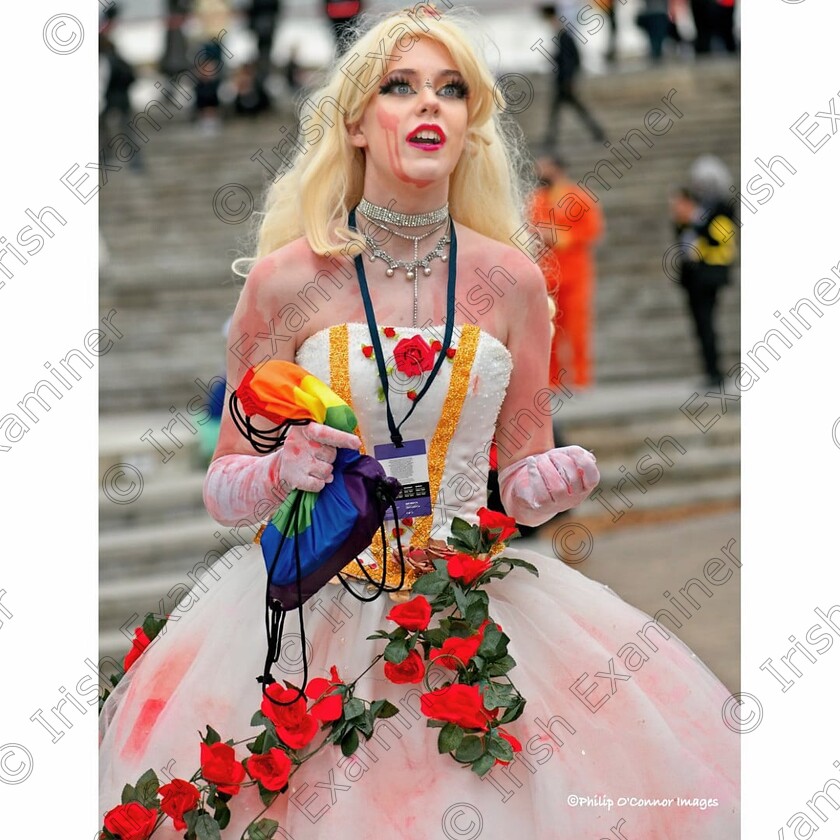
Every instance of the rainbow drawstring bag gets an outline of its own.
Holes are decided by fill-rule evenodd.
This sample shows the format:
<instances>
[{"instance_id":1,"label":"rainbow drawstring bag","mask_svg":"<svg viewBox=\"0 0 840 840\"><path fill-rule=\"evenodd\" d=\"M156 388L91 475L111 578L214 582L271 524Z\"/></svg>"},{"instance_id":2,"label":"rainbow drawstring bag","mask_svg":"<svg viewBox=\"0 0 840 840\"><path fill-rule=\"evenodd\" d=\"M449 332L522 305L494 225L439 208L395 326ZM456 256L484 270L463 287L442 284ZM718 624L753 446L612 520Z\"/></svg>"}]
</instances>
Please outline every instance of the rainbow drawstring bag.
<instances>
[{"instance_id":1,"label":"rainbow drawstring bag","mask_svg":"<svg viewBox=\"0 0 840 840\"><path fill-rule=\"evenodd\" d=\"M267 571L266 611L269 652L262 680L264 690L271 681L270 669L279 657L285 613L298 608L300 617L302 650L306 652L302 605L335 576L358 600L371 601L384 591L399 589L404 581L404 565L399 540L397 547L400 560L400 583L394 589L385 586L385 563L380 581L367 577L374 588L373 596L363 596L347 583L339 572L369 546L378 528L382 530L383 544L387 544L382 523L387 509L392 508L396 517L394 500L401 487L397 479L386 476L378 460L350 449L339 448L333 466L333 481L317 492L292 489L261 532L260 543ZM248 370L237 389L231 394L228 405L233 422L259 453L271 452L282 446L291 425L317 422L352 434L358 424L352 409L323 382L293 362L274 360ZM259 429L252 420L256 415L276 424L272 427ZM307 681L305 654L303 684Z\"/></svg>"}]
</instances>

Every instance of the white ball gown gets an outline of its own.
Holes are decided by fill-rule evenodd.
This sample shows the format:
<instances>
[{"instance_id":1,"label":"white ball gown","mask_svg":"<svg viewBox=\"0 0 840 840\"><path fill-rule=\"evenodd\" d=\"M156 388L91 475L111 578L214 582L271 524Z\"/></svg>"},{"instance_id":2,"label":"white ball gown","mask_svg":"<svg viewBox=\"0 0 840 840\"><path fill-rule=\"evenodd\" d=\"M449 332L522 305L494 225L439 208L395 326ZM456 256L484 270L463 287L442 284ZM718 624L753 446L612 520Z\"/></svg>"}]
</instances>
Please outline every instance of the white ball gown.
<instances>
[{"instance_id":1,"label":"white ball gown","mask_svg":"<svg viewBox=\"0 0 840 840\"><path fill-rule=\"evenodd\" d=\"M510 676L527 701L523 716L506 727L524 747L507 767L497 766L483 778L437 752L437 730L428 728L418 706L423 685L394 685L385 679L381 659L360 681L355 695L370 700L386 697L399 708L399 715L377 722L373 737L349 758L330 745L302 766L266 815L280 822L276 838L404 838L410 840L525 838L668 840L733 840L739 837L739 737L723 724L722 709L730 692L681 641L607 588L551 557L515 546L506 551L538 566L539 578L519 569L489 584L490 615L511 639L509 650L517 663ZM105 705L101 719L101 813L119 803L122 787L152 767L164 783L168 775L188 779L199 766L199 729L210 723L226 740L258 733L249 723L262 698L258 682L265 655L263 612L266 573L260 547L252 544L227 553L220 579L176 610L164 634L135 663ZM435 539L445 538L453 515L477 523L476 511L486 503L487 449L511 374L511 356L502 343L478 327L458 325L452 342L456 349L402 430L407 437L424 437L429 444L434 516L416 526ZM365 638L380 628L395 628L384 617L395 604L386 594L369 604L356 601L340 585L330 583L304 606L310 677L328 677L333 664L345 681L363 672L385 643ZM352 402L366 451L389 439L375 361L361 351L371 341L366 324L350 323L316 332L300 346L296 361ZM297 613L286 619L287 645L274 676L299 683L301 673ZM222 836L235 838L263 806L252 787L232 799L233 820ZM443 327L397 328L395 337L381 336L386 357L400 338L421 334L430 342L442 337ZM411 405L402 393L391 391L397 422ZM154 837L183 837L168 820ZM239 759L248 755L244 745L236 748Z\"/></svg>"}]
</instances>

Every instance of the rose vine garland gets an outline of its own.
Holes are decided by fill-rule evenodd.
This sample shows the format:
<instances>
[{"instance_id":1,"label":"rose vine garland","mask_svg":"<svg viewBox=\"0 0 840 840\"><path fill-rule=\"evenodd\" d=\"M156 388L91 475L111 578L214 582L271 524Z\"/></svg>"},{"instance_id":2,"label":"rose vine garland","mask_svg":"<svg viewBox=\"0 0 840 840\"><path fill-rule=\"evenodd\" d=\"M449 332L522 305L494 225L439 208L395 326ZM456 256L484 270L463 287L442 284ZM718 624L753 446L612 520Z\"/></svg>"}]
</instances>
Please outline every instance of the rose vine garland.
<instances>
[{"instance_id":1,"label":"rose vine garland","mask_svg":"<svg viewBox=\"0 0 840 840\"><path fill-rule=\"evenodd\" d=\"M226 741L208 724L200 742L200 767L188 780L176 779L162 785L153 770L146 771L134 785L125 784L119 805L106 812L99 840L147 840L168 818L187 840L218 840L232 818L229 803L243 787L256 786L264 807L242 832L239 840L272 840L280 824L264 815L278 796L287 790L292 775L327 744L338 744L346 757L354 754L362 737L371 738L376 719L394 716L400 710L386 699L367 701L355 696L356 683L382 658L386 678L395 684L424 683L427 690L419 701L428 726L438 728L437 750L483 777L494 765L509 763L522 744L502 727L521 716L526 702L507 675L516 664L507 649L510 640L489 614L489 596L481 587L519 567L538 576L536 567L524 560L501 556L508 539L519 536L514 519L481 507L478 526L454 517L450 543L428 551L412 550L412 563L425 572L413 585L414 598L394 606L385 618L397 624L395 631L380 630L367 639L388 639L384 650L354 681L343 683L334 664L328 678L310 678L301 697L293 683L273 683L266 691L275 700L293 704L280 706L265 697L250 723L261 730L256 737ZM138 630L123 667L126 672L158 635L167 621L149 615ZM441 687L430 688L427 669L435 663L451 674ZM241 760L236 757L235 747L244 743L251 755ZM447 612L434 628L430 627L432 615ZM319 731L325 735L318 745L312 746ZM100 707L110 692L106 689L100 699ZM115 687L120 678L110 678Z\"/></svg>"}]
</instances>

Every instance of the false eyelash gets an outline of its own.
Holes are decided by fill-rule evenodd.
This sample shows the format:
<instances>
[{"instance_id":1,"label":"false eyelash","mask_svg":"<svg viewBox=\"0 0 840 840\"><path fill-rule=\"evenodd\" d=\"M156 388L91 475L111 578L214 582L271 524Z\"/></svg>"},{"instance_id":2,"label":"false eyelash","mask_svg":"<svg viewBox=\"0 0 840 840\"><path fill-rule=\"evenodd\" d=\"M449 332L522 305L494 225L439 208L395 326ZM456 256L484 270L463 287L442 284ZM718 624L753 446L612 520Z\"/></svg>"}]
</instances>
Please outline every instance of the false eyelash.
<instances>
[{"instance_id":1,"label":"false eyelash","mask_svg":"<svg viewBox=\"0 0 840 840\"><path fill-rule=\"evenodd\" d=\"M466 82L459 80L454 80L446 83L444 86L448 86L454 88L458 93L458 98L466 98L469 93L469 87Z\"/></svg>"},{"instance_id":2,"label":"false eyelash","mask_svg":"<svg viewBox=\"0 0 840 840\"><path fill-rule=\"evenodd\" d=\"M388 93L395 87L401 84L403 84L411 86L411 82L407 78L396 75L391 77L380 87L379 92L383 94Z\"/></svg>"}]
</instances>

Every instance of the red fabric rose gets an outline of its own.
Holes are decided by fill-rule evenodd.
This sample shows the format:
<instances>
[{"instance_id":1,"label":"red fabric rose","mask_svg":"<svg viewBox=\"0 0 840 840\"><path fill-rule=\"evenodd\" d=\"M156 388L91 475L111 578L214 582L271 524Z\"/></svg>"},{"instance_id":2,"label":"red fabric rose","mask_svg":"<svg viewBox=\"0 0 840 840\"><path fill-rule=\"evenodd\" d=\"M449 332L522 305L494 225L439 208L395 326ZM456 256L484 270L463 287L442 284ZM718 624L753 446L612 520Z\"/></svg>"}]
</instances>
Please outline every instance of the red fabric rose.
<instances>
[{"instance_id":1,"label":"red fabric rose","mask_svg":"<svg viewBox=\"0 0 840 840\"><path fill-rule=\"evenodd\" d=\"M454 357L456 353L456 349L457 348L449 347L446 352L446 356L450 359L454 358Z\"/></svg>"},{"instance_id":2,"label":"red fabric rose","mask_svg":"<svg viewBox=\"0 0 840 840\"><path fill-rule=\"evenodd\" d=\"M294 750L301 749L309 744L316 736L319 726L318 719L310 714L305 714L301 719L292 725L284 727L280 726L276 727L277 733L279 737L289 748Z\"/></svg>"},{"instance_id":3,"label":"red fabric rose","mask_svg":"<svg viewBox=\"0 0 840 840\"><path fill-rule=\"evenodd\" d=\"M334 688L334 684L323 678L313 678L307 685L305 691L307 697L317 701L310 709L310 714L323 723L336 720L341 716L343 708L343 697L339 694L328 693Z\"/></svg>"},{"instance_id":4,"label":"red fabric rose","mask_svg":"<svg viewBox=\"0 0 840 840\"><path fill-rule=\"evenodd\" d=\"M442 344L440 340L435 339L431 343L431 349L435 352L439 352L442 348Z\"/></svg>"},{"instance_id":5,"label":"red fabric rose","mask_svg":"<svg viewBox=\"0 0 840 840\"><path fill-rule=\"evenodd\" d=\"M422 336L416 335L410 338L401 339L394 348L394 357L396 366L399 371L407 376L415 376L432 369L434 362L434 353L429 345Z\"/></svg>"},{"instance_id":6,"label":"red fabric rose","mask_svg":"<svg viewBox=\"0 0 840 840\"><path fill-rule=\"evenodd\" d=\"M216 785L220 793L234 795L239 793L240 786L245 777L245 768L235 757L235 752L232 746L219 742L209 745L201 742L201 772L204 779Z\"/></svg>"},{"instance_id":7,"label":"red fabric rose","mask_svg":"<svg viewBox=\"0 0 840 840\"><path fill-rule=\"evenodd\" d=\"M483 632L466 638L450 637L445 640L441 648L431 648L429 655L430 661L436 661L443 666L455 670L466 665L476 653L483 637Z\"/></svg>"},{"instance_id":8,"label":"red fabric rose","mask_svg":"<svg viewBox=\"0 0 840 840\"><path fill-rule=\"evenodd\" d=\"M522 746L519 740L514 736L510 734L500 727L497 730L498 735L508 742L511 746L514 753L518 753L522 750ZM497 765L507 765L509 762L496 759L494 766Z\"/></svg>"},{"instance_id":9,"label":"red fabric rose","mask_svg":"<svg viewBox=\"0 0 840 840\"><path fill-rule=\"evenodd\" d=\"M411 600L393 607L386 617L387 620L393 621L400 626L410 631L424 630L428 628L432 613L431 603L423 596L419 595Z\"/></svg>"},{"instance_id":10,"label":"red fabric rose","mask_svg":"<svg viewBox=\"0 0 840 840\"><path fill-rule=\"evenodd\" d=\"M467 729L476 729L487 730L489 721L497 716L499 709L489 710L485 709L478 685L465 685L456 683L421 695L421 712L431 718L453 723Z\"/></svg>"},{"instance_id":11,"label":"red fabric rose","mask_svg":"<svg viewBox=\"0 0 840 840\"><path fill-rule=\"evenodd\" d=\"M142 627L136 627L134 633L135 638L132 641L132 646L124 658L123 667L127 672L144 651L151 643L144 631Z\"/></svg>"},{"instance_id":12,"label":"red fabric rose","mask_svg":"<svg viewBox=\"0 0 840 840\"><path fill-rule=\"evenodd\" d=\"M295 727L306 714L306 702L297 689L284 688L280 683L272 683L267 689L261 703L261 712L278 727Z\"/></svg>"},{"instance_id":13,"label":"red fabric rose","mask_svg":"<svg viewBox=\"0 0 840 840\"><path fill-rule=\"evenodd\" d=\"M396 330L392 327L383 327L383 332L386 337L391 338L396 335Z\"/></svg>"},{"instance_id":14,"label":"red fabric rose","mask_svg":"<svg viewBox=\"0 0 840 840\"><path fill-rule=\"evenodd\" d=\"M254 755L246 760L247 773L269 791L279 791L287 784L292 765L291 759L283 750L276 748L271 748L267 754Z\"/></svg>"},{"instance_id":15,"label":"red fabric rose","mask_svg":"<svg viewBox=\"0 0 840 840\"><path fill-rule=\"evenodd\" d=\"M467 585L471 584L482 574L492 566L492 561L488 558L483 560L463 553L459 553L447 559L447 570L450 577Z\"/></svg>"},{"instance_id":16,"label":"red fabric rose","mask_svg":"<svg viewBox=\"0 0 840 840\"><path fill-rule=\"evenodd\" d=\"M393 683L397 684L416 683L422 682L425 672L425 666L422 658L416 650L412 650L406 659L401 663L397 664L390 662L386 662L384 666L384 673L386 678Z\"/></svg>"},{"instance_id":17,"label":"red fabric rose","mask_svg":"<svg viewBox=\"0 0 840 840\"><path fill-rule=\"evenodd\" d=\"M107 812L104 818L104 828L113 835L117 836L123 840L147 840L153 829L159 813L156 809L150 809L136 802L131 802L116 807Z\"/></svg>"},{"instance_id":18,"label":"red fabric rose","mask_svg":"<svg viewBox=\"0 0 840 840\"><path fill-rule=\"evenodd\" d=\"M373 345L362 345L362 352L366 358L371 358L373 351Z\"/></svg>"},{"instance_id":19,"label":"red fabric rose","mask_svg":"<svg viewBox=\"0 0 840 840\"><path fill-rule=\"evenodd\" d=\"M408 526L413 526L413 517L405 517L400 520L403 525Z\"/></svg>"},{"instance_id":20,"label":"red fabric rose","mask_svg":"<svg viewBox=\"0 0 840 840\"><path fill-rule=\"evenodd\" d=\"M159 792L162 796L161 811L172 818L175 828L180 831L186 830L187 825L184 819L184 813L195 808L200 798L200 793L194 785L182 779L175 779L170 783L160 787Z\"/></svg>"},{"instance_id":21,"label":"red fabric rose","mask_svg":"<svg viewBox=\"0 0 840 840\"><path fill-rule=\"evenodd\" d=\"M413 401L417 399L417 392L414 390L409 390L406 395L409 400Z\"/></svg>"},{"instance_id":22,"label":"red fabric rose","mask_svg":"<svg viewBox=\"0 0 840 840\"><path fill-rule=\"evenodd\" d=\"M501 529L501 533L496 538L497 541L504 541L514 533L517 529L516 523L515 519L499 512L489 510L485 507L481 507L478 511L479 524L481 528L490 529Z\"/></svg>"}]
</instances>

